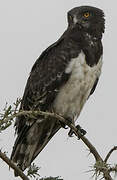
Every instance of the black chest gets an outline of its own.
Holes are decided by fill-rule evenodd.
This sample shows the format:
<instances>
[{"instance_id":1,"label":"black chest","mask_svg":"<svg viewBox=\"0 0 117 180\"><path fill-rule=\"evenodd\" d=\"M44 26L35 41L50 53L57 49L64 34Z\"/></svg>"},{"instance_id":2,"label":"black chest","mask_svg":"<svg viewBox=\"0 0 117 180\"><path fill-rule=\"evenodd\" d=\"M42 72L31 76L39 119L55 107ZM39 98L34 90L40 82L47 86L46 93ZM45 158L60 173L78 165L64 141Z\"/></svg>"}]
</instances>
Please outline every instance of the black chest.
<instances>
[{"instance_id":1,"label":"black chest","mask_svg":"<svg viewBox=\"0 0 117 180\"><path fill-rule=\"evenodd\" d=\"M81 30L77 30L75 29L71 31L69 35L69 38L73 40L74 44L78 45L77 46L78 51L80 50L81 53L81 49L84 53L86 58L86 63L91 67L92 67L97 64L100 58L103 53L103 49L101 39L101 37L98 37L91 34L87 32Z\"/></svg>"},{"instance_id":2,"label":"black chest","mask_svg":"<svg viewBox=\"0 0 117 180\"><path fill-rule=\"evenodd\" d=\"M81 42L81 46L84 53L86 57L86 61L89 66L92 67L95 65L97 65L98 62L100 58L103 53L103 49L102 45L101 40L96 38L97 37L92 37L90 34L86 33L83 35L83 38Z\"/></svg>"}]
</instances>

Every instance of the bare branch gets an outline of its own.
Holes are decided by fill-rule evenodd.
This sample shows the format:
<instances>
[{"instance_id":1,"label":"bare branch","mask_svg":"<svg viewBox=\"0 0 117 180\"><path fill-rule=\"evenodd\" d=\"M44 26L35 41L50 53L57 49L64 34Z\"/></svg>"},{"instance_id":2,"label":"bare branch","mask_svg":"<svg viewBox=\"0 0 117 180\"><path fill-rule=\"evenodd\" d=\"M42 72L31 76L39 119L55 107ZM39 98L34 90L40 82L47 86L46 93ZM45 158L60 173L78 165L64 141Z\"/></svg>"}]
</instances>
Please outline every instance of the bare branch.
<instances>
[{"instance_id":1,"label":"bare branch","mask_svg":"<svg viewBox=\"0 0 117 180\"><path fill-rule=\"evenodd\" d=\"M68 121L62 117L54 113L49 112L35 111L30 110L28 111L19 111L19 112L15 110L13 114L13 110L10 109L12 113L7 116L5 116L4 120L3 118L4 123L8 123L9 121L14 119L15 117L22 116L32 117L36 120L38 116L50 117L55 118L55 119L64 123L69 127L71 128L74 133L79 139L80 136L80 138L89 149L90 151L93 155L96 161L96 163L94 167L96 171L97 175L98 174L102 173L104 178L107 180L112 180L112 177L111 179L109 168L111 167L108 167L107 163L106 163L108 159L114 150L117 150L117 147L115 147L112 149L110 151L107 155L104 161L96 149L91 143L85 136L82 136L81 132L76 128L74 124ZM99 167L97 166L99 163Z\"/></svg>"},{"instance_id":2,"label":"bare branch","mask_svg":"<svg viewBox=\"0 0 117 180\"><path fill-rule=\"evenodd\" d=\"M117 146L114 146L109 152L106 157L104 161L106 164L108 160L112 153L116 150L117 150Z\"/></svg>"},{"instance_id":3,"label":"bare branch","mask_svg":"<svg viewBox=\"0 0 117 180\"><path fill-rule=\"evenodd\" d=\"M109 171L112 172L117 173L117 165L113 166L115 167L110 167Z\"/></svg>"},{"instance_id":4,"label":"bare branch","mask_svg":"<svg viewBox=\"0 0 117 180\"><path fill-rule=\"evenodd\" d=\"M17 114L16 112L10 116L4 119L4 121L6 124L9 120L19 116L25 115L23 116L28 116L32 115L36 117L35 118L39 115L51 117L55 118L60 121L65 123L67 125L73 130L75 135L78 137L79 137L79 135L82 140L90 150L90 151L94 156L96 161L99 160L97 161L102 161L102 158L101 157L94 146L89 141L85 136L81 136L80 130L79 132L76 127L71 123L67 121L62 117L54 113L47 112L37 111L33 111L29 110L31 111L19 111Z\"/></svg>"},{"instance_id":5,"label":"bare branch","mask_svg":"<svg viewBox=\"0 0 117 180\"><path fill-rule=\"evenodd\" d=\"M105 179L106 180L113 180L111 176L110 175L110 174L107 170L103 172L103 176Z\"/></svg>"},{"instance_id":6,"label":"bare branch","mask_svg":"<svg viewBox=\"0 0 117 180\"><path fill-rule=\"evenodd\" d=\"M8 164L9 166L10 167L16 171L20 177L24 180L29 180L29 178L18 168L19 167L15 165L5 154L6 153L2 153L0 149L0 158Z\"/></svg>"}]
</instances>

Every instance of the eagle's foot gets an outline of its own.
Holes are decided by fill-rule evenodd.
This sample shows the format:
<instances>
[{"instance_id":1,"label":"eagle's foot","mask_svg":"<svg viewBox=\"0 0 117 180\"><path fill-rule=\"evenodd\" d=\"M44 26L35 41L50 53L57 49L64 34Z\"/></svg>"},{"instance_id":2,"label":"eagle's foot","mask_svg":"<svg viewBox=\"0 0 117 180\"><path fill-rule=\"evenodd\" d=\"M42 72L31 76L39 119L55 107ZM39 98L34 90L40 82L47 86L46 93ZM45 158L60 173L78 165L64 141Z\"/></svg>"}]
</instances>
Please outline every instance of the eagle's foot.
<instances>
[{"instance_id":1,"label":"eagle's foot","mask_svg":"<svg viewBox=\"0 0 117 180\"><path fill-rule=\"evenodd\" d=\"M68 127L65 123L60 121L60 124L62 128L67 129L68 129ZM72 122L71 118L65 118L65 119L67 123L67 124L71 124Z\"/></svg>"},{"instance_id":2,"label":"eagle's foot","mask_svg":"<svg viewBox=\"0 0 117 180\"><path fill-rule=\"evenodd\" d=\"M60 121L60 124L62 128L67 129L68 129L68 128L65 123L64 123Z\"/></svg>"},{"instance_id":3,"label":"eagle's foot","mask_svg":"<svg viewBox=\"0 0 117 180\"><path fill-rule=\"evenodd\" d=\"M77 125L76 127L78 132L81 134L78 135L78 139L82 138L80 137L83 136L86 134L86 131L79 126L81 125ZM70 138L71 137L72 137L74 133L74 132L71 128L68 134Z\"/></svg>"}]
</instances>

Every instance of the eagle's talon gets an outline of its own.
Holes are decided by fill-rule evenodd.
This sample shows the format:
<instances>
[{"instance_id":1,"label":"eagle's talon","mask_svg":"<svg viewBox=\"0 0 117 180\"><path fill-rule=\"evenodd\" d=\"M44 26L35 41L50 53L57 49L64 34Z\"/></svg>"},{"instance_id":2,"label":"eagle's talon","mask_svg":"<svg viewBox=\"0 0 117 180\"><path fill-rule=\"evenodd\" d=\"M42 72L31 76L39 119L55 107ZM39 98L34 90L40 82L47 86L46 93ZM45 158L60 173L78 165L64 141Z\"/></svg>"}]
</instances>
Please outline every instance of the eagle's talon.
<instances>
[{"instance_id":1,"label":"eagle's talon","mask_svg":"<svg viewBox=\"0 0 117 180\"><path fill-rule=\"evenodd\" d=\"M80 134L78 137L78 139L80 139L82 135L83 137L87 132L83 129L79 126L81 125L77 125L76 127L78 132L79 130ZM69 137L73 137L74 132L71 128L68 134Z\"/></svg>"},{"instance_id":2,"label":"eagle's talon","mask_svg":"<svg viewBox=\"0 0 117 180\"><path fill-rule=\"evenodd\" d=\"M60 124L62 128L67 129L68 129L68 128L65 123L64 123L60 121Z\"/></svg>"},{"instance_id":3,"label":"eagle's talon","mask_svg":"<svg viewBox=\"0 0 117 180\"><path fill-rule=\"evenodd\" d=\"M80 133L81 134L80 137L85 135L87 133L84 129L79 126L81 125L77 125L76 127L77 129Z\"/></svg>"},{"instance_id":4,"label":"eagle's talon","mask_svg":"<svg viewBox=\"0 0 117 180\"><path fill-rule=\"evenodd\" d=\"M74 132L73 131L71 128L68 134L69 137L73 137Z\"/></svg>"},{"instance_id":5,"label":"eagle's talon","mask_svg":"<svg viewBox=\"0 0 117 180\"><path fill-rule=\"evenodd\" d=\"M66 127L65 125L64 129L68 129L67 125Z\"/></svg>"},{"instance_id":6,"label":"eagle's talon","mask_svg":"<svg viewBox=\"0 0 117 180\"><path fill-rule=\"evenodd\" d=\"M81 129L80 132L82 135L83 137L87 132L83 129Z\"/></svg>"}]
</instances>

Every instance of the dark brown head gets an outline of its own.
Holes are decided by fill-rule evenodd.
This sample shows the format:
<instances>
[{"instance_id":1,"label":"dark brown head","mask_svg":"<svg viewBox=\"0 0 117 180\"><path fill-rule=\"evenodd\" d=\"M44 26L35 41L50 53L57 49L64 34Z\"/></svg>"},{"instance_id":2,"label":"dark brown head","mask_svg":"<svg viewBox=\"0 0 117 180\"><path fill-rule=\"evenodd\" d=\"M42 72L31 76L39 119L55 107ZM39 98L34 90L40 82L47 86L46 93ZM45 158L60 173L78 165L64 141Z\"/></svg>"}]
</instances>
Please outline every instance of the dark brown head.
<instances>
[{"instance_id":1,"label":"dark brown head","mask_svg":"<svg viewBox=\"0 0 117 180\"><path fill-rule=\"evenodd\" d=\"M84 31L94 35L95 36L99 34L99 35L103 35L101 34L104 33L105 28L105 24L104 13L102 10L95 7L87 6L79 6L81 7L77 7L72 9L68 12L68 22L69 28L75 28L82 29Z\"/></svg>"}]
</instances>

